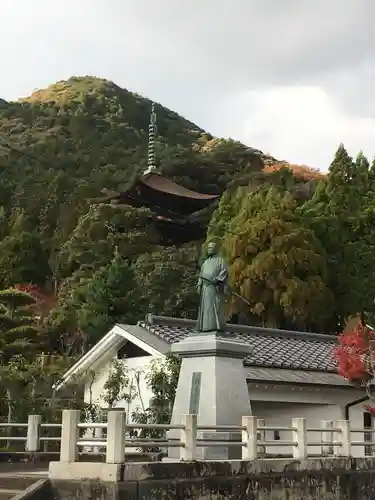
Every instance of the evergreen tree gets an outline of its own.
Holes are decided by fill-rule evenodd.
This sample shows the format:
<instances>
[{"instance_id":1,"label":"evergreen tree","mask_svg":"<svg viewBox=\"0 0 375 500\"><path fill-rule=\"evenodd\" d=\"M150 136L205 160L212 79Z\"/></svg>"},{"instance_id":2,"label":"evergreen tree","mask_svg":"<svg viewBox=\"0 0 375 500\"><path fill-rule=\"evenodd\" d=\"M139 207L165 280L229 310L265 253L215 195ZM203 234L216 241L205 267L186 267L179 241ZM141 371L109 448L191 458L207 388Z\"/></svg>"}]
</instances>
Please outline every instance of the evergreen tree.
<instances>
[{"instance_id":1,"label":"evergreen tree","mask_svg":"<svg viewBox=\"0 0 375 500\"><path fill-rule=\"evenodd\" d=\"M32 283L41 285L45 284L50 275L50 271L47 254L43 249L41 236L22 213L17 215L12 225L8 236L5 236L0 242L0 286L5 287L11 287L21 283Z\"/></svg>"},{"instance_id":2,"label":"evergreen tree","mask_svg":"<svg viewBox=\"0 0 375 500\"><path fill-rule=\"evenodd\" d=\"M140 318L149 312L161 315L169 316L193 318L197 316L198 298L196 288L200 245L192 244L181 248L156 249L148 254L142 254L134 264L134 270L138 289L142 291L142 308L139 312Z\"/></svg>"},{"instance_id":3,"label":"evergreen tree","mask_svg":"<svg viewBox=\"0 0 375 500\"><path fill-rule=\"evenodd\" d=\"M36 339L37 330L35 320L31 306L35 304L35 299L29 294L16 289L0 290L0 347L1 365L6 365L13 356L32 354L33 348L36 344Z\"/></svg>"},{"instance_id":4,"label":"evergreen tree","mask_svg":"<svg viewBox=\"0 0 375 500\"><path fill-rule=\"evenodd\" d=\"M348 317L352 315L371 311L374 307L373 300L375 293L374 277L375 267L374 228L372 211L373 199L370 188L370 174L368 161L362 152L358 155L355 162L348 155L343 145L340 145L325 180L321 181L313 198L303 209L306 224L312 228L324 247L329 259L329 277L328 284L335 298L334 309L336 329L341 330Z\"/></svg>"},{"instance_id":5,"label":"evergreen tree","mask_svg":"<svg viewBox=\"0 0 375 500\"><path fill-rule=\"evenodd\" d=\"M375 192L375 158L374 158L369 169L369 188L371 192Z\"/></svg>"},{"instance_id":6,"label":"evergreen tree","mask_svg":"<svg viewBox=\"0 0 375 500\"><path fill-rule=\"evenodd\" d=\"M215 210L210 223L207 234L207 240L217 239L225 236L228 230L228 226L232 219L238 214L244 193L248 191L246 187L238 187L240 188L229 189L223 194L220 200L218 208Z\"/></svg>"},{"instance_id":7,"label":"evergreen tree","mask_svg":"<svg viewBox=\"0 0 375 500\"><path fill-rule=\"evenodd\" d=\"M250 304L250 311L261 319L261 324L274 327L298 328L310 331L315 329L326 330L330 320L330 307L332 297L326 283L327 277L327 259L323 248L312 231L306 228L296 214L296 203L290 195L283 195L275 189L263 190L250 198L244 195L241 211L231 222L224 242L224 248L230 269L230 281L235 291L239 292ZM247 306L235 297L231 300L231 313L237 313Z\"/></svg>"},{"instance_id":8,"label":"evergreen tree","mask_svg":"<svg viewBox=\"0 0 375 500\"><path fill-rule=\"evenodd\" d=\"M328 210L333 213L341 212L345 210L351 210L357 203L357 198L353 198L353 184L355 168L355 165L352 158L348 154L343 144L340 145L330 166L327 179L326 190L328 198Z\"/></svg>"},{"instance_id":9,"label":"evergreen tree","mask_svg":"<svg viewBox=\"0 0 375 500\"><path fill-rule=\"evenodd\" d=\"M141 254L149 250L152 236L147 229L149 214L147 210L134 209L130 207L104 205L91 208L85 215L81 217L73 233L63 247L58 258L59 276L63 278L79 272L89 276L101 267L106 266L113 255L116 246L125 258L136 258Z\"/></svg>"},{"instance_id":10,"label":"evergreen tree","mask_svg":"<svg viewBox=\"0 0 375 500\"><path fill-rule=\"evenodd\" d=\"M141 295L137 288L134 276L134 272L130 265L122 257L116 250L115 255L110 263L96 272L80 293L76 293L75 300L77 311L78 326L85 335L87 347L94 345L104 334L118 322L134 324L139 320L139 307Z\"/></svg>"},{"instance_id":11,"label":"evergreen tree","mask_svg":"<svg viewBox=\"0 0 375 500\"><path fill-rule=\"evenodd\" d=\"M355 163L354 175L353 176L353 181L360 196L362 196L368 193L370 186L369 179L370 181L370 172L369 174L370 165L368 160L361 150L357 157Z\"/></svg>"},{"instance_id":12,"label":"evergreen tree","mask_svg":"<svg viewBox=\"0 0 375 500\"><path fill-rule=\"evenodd\" d=\"M356 162L351 158L347 152L343 144L340 145L329 168L328 174L326 178L320 181L313 199L313 203L323 203L325 207L325 212L337 215L352 215L360 209L368 190L369 180L368 162L365 156L361 152L357 157Z\"/></svg>"},{"instance_id":13,"label":"evergreen tree","mask_svg":"<svg viewBox=\"0 0 375 500\"><path fill-rule=\"evenodd\" d=\"M12 421L12 414L15 403L20 396L23 388L28 381L33 360L38 350L38 341L36 324L32 309L30 307L35 303L35 299L29 294L16 289L0 290L0 387L5 393L5 398L8 408L8 422Z\"/></svg>"}]
</instances>

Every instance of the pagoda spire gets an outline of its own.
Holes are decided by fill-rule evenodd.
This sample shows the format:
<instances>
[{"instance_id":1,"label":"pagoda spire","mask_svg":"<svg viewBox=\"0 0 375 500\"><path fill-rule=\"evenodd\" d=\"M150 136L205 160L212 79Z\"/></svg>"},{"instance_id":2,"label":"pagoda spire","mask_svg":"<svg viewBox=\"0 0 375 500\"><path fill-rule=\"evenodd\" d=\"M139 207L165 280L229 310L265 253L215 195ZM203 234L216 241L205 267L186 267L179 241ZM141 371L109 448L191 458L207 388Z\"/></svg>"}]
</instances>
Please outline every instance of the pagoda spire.
<instances>
[{"instance_id":1,"label":"pagoda spire","mask_svg":"<svg viewBox=\"0 0 375 500\"><path fill-rule=\"evenodd\" d=\"M156 120L155 103L152 103L152 106L150 119L148 139L148 168L144 171L144 175L151 173L156 168L155 155L155 144L156 124Z\"/></svg>"}]
</instances>

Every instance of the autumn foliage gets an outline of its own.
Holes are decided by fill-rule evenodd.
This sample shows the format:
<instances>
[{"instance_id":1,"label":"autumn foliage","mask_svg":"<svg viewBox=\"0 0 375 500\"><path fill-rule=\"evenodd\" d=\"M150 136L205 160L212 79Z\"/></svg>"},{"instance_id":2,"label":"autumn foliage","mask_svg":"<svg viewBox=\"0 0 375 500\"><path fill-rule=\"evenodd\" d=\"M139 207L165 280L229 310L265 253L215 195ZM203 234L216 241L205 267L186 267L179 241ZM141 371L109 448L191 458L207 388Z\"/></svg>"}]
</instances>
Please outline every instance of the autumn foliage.
<instances>
[{"instance_id":1,"label":"autumn foliage","mask_svg":"<svg viewBox=\"0 0 375 500\"><path fill-rule=\"evenodd\" d=\"M339 374L351 383L359 387L365 387L370 397L370 386L375 374L375 331L370 329L366 326L358 323L355 327L341 334L339 338L339 344L335 351L335 356L337 360ZM375 409L366 404L366 410L375 414Z\"/></svg>"},{"instance_id":2,"label":"autumn foliage","mask_svg":"<svg viewBox=\"0 0 375 500\"><path fill-rule=\"evenodd\" d=\"M41 299L44 295L39 286L35 284L19 284L14 288L21 291L29 294L33 296L35 300Z\"/></svg>"},{"instance_id":3,"label":"autumn foliage","mask_svg":"<svg viewBox=\"0 0 375 500\"><path fill-rule=\"evenodd\" d=\"M266 173L271 173L276 172L283 168L288 168L293 174L297 178L307 181L316 180L322 180L325 176L320 170L303 165L291 164L284 162L278 162L272 164L266 165L263 170Z\"/></svg>"},{"instance_id":4,"label":"autumn foliage","mask_svg":"<svg viewBox=\"0 0 375 500\"><path fill-rule=\"evenodd\" d=\"M48 314L51 310L56 304L56 296L52 294L48 294L44 293L38 285L34 284L19 284L14 287L23 292L30 294L34 298L35 302L34 306L31 307L35 312L38 315L42 317Z\"/></svg>"}]
</instances>

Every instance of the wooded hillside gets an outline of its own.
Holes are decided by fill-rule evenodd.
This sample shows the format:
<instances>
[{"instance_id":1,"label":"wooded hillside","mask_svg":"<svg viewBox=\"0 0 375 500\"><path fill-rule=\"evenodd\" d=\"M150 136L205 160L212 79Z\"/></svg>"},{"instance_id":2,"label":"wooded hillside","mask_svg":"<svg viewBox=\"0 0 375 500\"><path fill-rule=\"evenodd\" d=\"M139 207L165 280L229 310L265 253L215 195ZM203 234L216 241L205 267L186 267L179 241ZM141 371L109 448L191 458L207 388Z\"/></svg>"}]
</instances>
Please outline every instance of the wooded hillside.
<instances>
[{"instance_id":1,"label":"wooded hillside","mask_svg":"<svg viewBox=\"0 0 375 500\"><path fill-rule=\"evenodd\" d=\"M74 337L75 351L87 348L119 317L134 322L149 310L165 314L194 315L196 307L194 284L200 245L189 245L185 248L169 249L156 245L146 211L108 206L91 206L90 200L100 195L103 188L118 190L125 188L147 168L147 145L151 103L146 99L118 87L111 82L89 77L71 79L37 91L22 101L3 104L0 111L0 204L2 211L0 230L0 287L5 288L20 284L37 284L50 298L54 295L58 305L48 319L50 349L57 350L61 335ZM195 125L161 106L156 106L157 120L156 156L159 170L172 179L186 187L210 194L223 193L230 184L247 184L254 176L254 182L264 183L263 166L272 164L273 159L256 150L234 141L214 138ZM126 270L144 291L141 303L133 307L127 299L127 290L121 290L121 304L115 307L113 295L101 301L104 317L92 308L97 280L106 280L112 265L129 266ZM162 287L169 273L176 273L176 290L168 296L155 294L155 288ZM77 335L82 336L82 342L77 342ZM108 319L108 306L112 312ZM122 308L129 303L128 311ZM115 247L120 253L115 257Z\"/></svg>"}]
</instances>

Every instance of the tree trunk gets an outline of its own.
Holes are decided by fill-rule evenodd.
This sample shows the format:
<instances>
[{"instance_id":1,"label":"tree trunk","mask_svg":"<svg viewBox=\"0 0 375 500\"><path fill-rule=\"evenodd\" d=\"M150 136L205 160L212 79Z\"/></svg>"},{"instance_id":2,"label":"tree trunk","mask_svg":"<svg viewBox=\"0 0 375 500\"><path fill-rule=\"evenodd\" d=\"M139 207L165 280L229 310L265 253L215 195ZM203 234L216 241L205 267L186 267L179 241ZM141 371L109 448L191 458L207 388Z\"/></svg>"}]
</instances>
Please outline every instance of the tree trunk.
<instances>
[{"instance_id":1,"label":"tree trunk","mask_svg":"<svg viewBox=\"0 0 375 500\"><path fill-rule=\"evenodd\" d=\"M12 423L13 410L12 405L12 396L11 392L9 388L6 389L7 401L8 411L7 418L7 422L8 424ZM7 437L10 437L12 434L12 427L7 427L6 432ZM6 448L10 448L12 442L8 440L6 444Z\"/></svg>"}]
</instances>

